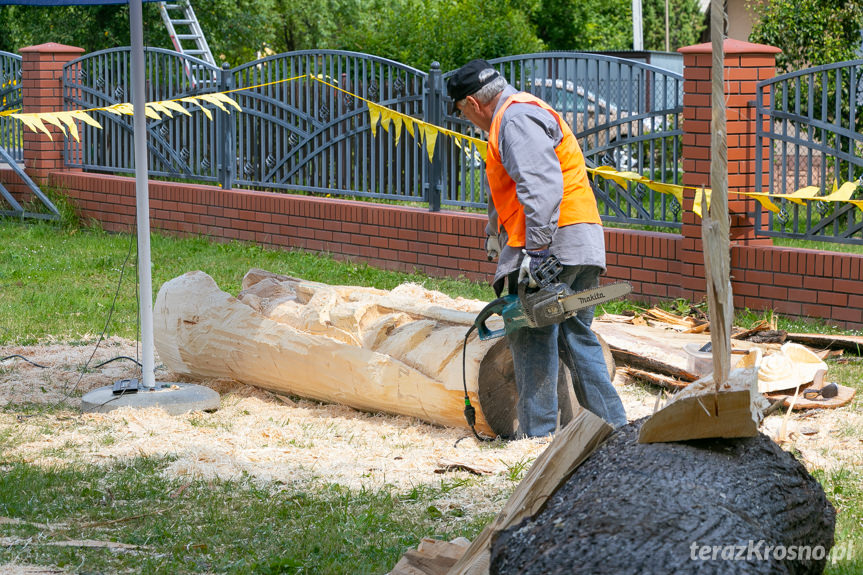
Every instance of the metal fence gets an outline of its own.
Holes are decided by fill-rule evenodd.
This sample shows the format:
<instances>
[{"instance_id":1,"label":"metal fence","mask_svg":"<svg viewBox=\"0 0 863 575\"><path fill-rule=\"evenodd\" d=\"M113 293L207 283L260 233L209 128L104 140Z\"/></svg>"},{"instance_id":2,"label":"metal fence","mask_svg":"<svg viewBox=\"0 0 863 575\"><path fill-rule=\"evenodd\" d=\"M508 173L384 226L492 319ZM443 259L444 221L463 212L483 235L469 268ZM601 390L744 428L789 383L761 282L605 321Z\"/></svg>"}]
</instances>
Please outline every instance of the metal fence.
<instances>
[{"instance_id":1,"label":"metal fence","mask_svg":"<svg viewBox=\"0 0 863 575\"><path fill-rule=\"evenodd\" d=\"M863 183L863 59L815 67L777 77L758 83L756 105L756 178L757 191L786 194L809 187L818 188L818 197L832 194L835 186L848 182ZM846 202L797 202L784 199L775 202L780 209L778 213L768 212L765 225L760 204L755 219L757 233L764 236L777 236L843 243L863 243L863 213L855 206Z\"/></svg>"},{"instance_id":2,"label":"metal fence","mask_svg":"<svg viewBox=\"0 0 863 575\"><path fill-rule=\"evenodd\" d=\"M435 65L427 72L371 55L339 51L303 51L272 56L222 71L200 61L168 50L146 49L148 102L227 90L244 110L235 114L216 113L211 123L200 110L189 109L190 115L148 121L150 170L153 175L256 189L278 189L312 193L427 203L432 210L448 207L484 208L488 200L482 187L485 166L474 147L460 149L451 138L439 137L430 158L428 141L394 129L373 131L367 101L435 125L481 137L464 120L446 115L445 76ZM641 63L592 54L553 52L492 60L514 86L545 98L573 127L590 166L607 165L640 172L657 181L679 183L683 76ZM115 49L90 54L67 64L63 74L66 106L91 109L129 100L129 49ZM81 144L67 141L67 164L95 171L126 173L133 171L132 118L102 113L103 130L84 127ZM680 208L674 200L636 184L623 188L611 181L598 179L595 188L604 219L674 228L680 226Z\"/></svg>"},{"instance_id":3,"label":"metal fence","mask_svg":"<svg viewBox=\"0 0 863 575\"><path fill-rule=\"evenodd\" d=\"M209 121L201 109L189 109L189 116L177 113L159 120L147 120L150 175L216 183L220 182L219 167L224 164L222 158L234 156L227 152L225 138L229 121L223 114L214 114L214 121ZM103 107L130 101L131 88L130 53L128 49L112 49L93 53L68 63L64 68L64 98L68 109L85 109ZM66 138L65 157L68 165L95 171L134 173L133 117L101 113L98 119L103 129L82 125L81 142ZM175 99L224 89L219 69L203 61L168 50L150 48L146 55L146 98L148 102Z\"/></svg>"},{"instance_id":4,"label":"metal fence","mask_svg":"<svg viewBox=\"0 0 863 575\"><path fill-rule=\"evenodd\" d=\"M19 109L22 101L22 90L21 81L22 75L21 64L22 60L21 56L6 52L0 51L0 112ZM23 124L11 118L0 116L0 146L17 162L23 162Z\"/></svg>"},{"instance_id":5,"label":"metal fence","mask_svg":"<svg viewBox=\"0 0 863 575\"><path fill-rule=\"evenodd\" d=\"M244 110L233 121L236 156L232 185L271 188L342 195L428 202L424 184L427 169L426 152L411 136L378 127L373 136L366 100L423 120L425 72L384 59L356 53L333 51L301 51L273 56L228 70L230 86L238 91L231 94Z\"/></svg>"}]
</instances>

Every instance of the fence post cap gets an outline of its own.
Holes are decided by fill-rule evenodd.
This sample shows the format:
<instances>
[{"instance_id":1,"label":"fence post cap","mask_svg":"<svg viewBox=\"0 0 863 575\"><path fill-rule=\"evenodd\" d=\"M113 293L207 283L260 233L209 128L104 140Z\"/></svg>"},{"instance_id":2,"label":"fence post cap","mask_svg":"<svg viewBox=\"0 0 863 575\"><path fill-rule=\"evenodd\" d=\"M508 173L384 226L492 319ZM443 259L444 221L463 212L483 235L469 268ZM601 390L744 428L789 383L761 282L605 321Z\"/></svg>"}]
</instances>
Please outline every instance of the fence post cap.
<instances>
[{"instance_id":1,"label":"fence post cap","mask_svg":"<svg viewBox=\"0 0 863 575\"><path fill-rule=\"evenodd\" d=\"M757 44L739 40L727 38L723 43L723 49L726 54L775 54L783 51L779 48L763 44ZM686 54L712 53L712 42L710 42L700 44L682 47L677 50L679 53Z\"/></svg>"}]
</instances>

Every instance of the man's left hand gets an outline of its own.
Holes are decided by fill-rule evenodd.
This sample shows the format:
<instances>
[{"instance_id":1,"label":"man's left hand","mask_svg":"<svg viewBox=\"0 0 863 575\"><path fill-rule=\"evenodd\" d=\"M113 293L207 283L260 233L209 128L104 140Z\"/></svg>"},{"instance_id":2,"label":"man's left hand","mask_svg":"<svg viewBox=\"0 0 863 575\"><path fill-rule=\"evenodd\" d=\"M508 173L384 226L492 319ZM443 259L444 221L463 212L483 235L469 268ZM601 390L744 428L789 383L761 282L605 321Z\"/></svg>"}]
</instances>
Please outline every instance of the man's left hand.
<instances>
[{"instance_id":1,"label":"man's left hand","mask_svg":"<svg viewBox=\"0 0 863 575\"><path fill-rule=\"evenodd\" d=\"M521 284L527 277L528 287L533 288L538 287L536 275L537 270L550 255L550 249L544 248L539 250L523 250L524 256L520 267L518 280Z\"/></svg>"},{"instance_id":2,"label":"man's left hand","mask_svg":"<svg viewBox=\"0 0 863 575\"><path fill-rule=\"evenodd\" d=\"M499 235L488 235L486 241L486 248L488 261L492 261L497 258L500 254L501 248L499 239Z\"/></svg>"}]
</instances>

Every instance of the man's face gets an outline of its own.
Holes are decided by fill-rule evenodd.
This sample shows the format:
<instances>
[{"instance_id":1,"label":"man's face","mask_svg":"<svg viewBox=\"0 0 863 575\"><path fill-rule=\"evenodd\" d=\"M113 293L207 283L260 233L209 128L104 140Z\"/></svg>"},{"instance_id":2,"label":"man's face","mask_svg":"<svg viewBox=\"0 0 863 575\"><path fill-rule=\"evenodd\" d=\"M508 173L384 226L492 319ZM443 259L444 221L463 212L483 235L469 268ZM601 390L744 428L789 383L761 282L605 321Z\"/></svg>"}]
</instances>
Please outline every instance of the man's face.
<instances>
[{"instance_id":1,"label":"man's face","mask_svg":"<svg viewBox=\"0 0 863 575\"><path fill-rule=\"evenodd\" d=\"M491 123L491 116L485 113L485 108L472 96L467 96L466 98L458 102L456 106L460 113L460 115L464 117L477 127L486 132L490 129Z\"/></svg>"}]
</instances>

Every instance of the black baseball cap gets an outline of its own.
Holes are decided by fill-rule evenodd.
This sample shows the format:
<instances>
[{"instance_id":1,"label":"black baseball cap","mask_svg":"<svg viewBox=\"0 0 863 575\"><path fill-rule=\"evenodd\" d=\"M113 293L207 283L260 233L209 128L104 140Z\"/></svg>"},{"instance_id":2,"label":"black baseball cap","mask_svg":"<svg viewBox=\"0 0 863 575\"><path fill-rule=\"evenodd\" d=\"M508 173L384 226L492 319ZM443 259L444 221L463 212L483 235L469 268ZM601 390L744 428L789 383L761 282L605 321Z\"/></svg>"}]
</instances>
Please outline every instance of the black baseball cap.
<instances>
[{"instance_id":1,"label":"black baseball cap","mask_svg":"<svg viewBox=\"0 0 863 575\"><path fill-rule=\"evenodd\" d=\"M493 67L486 60L482 59L474 59L467 63L457 70L447 81L447 92L450 99L449 106L449 113L452 114L456 111L456 103L464 98L477 92L483 87L499 77L500 73L496 70L481 82L479 77L481 72Z\"/></svg>"}]
</instances>

